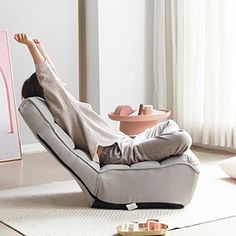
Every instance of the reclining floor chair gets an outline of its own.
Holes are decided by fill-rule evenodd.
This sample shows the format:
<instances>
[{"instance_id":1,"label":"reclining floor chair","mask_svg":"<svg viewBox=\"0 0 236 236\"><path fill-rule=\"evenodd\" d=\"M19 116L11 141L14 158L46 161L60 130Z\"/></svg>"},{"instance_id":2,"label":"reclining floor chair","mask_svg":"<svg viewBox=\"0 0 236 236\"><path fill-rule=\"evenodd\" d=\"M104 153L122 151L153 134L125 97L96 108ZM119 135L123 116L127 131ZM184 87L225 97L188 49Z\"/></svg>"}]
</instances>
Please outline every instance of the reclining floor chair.
<instances>
[{"instance_id":1,"label":"reclining floor chair","mask_svg":"<svg viewBox=\"0 0 236 236\"><path fill-rule=\"evenodd\" d=\"M23 101L19 107L19 111L27 124L40 143L72 174L84 193L88 196L88 201L91 207L113 209L128 209L131 205L137 208L162 208L176 209L181 208L190 202L194 193L197 183L199 175L199 160L190 149L182 155L172 157L160 162L152 161L139 162L130 166L117 164L111 164L100 167L99 163L92 161L89 155L81 150L75 149L75 145L69 136L56 124L52 115L43 99L34 96Z\"/></svg>"}]
</instances>

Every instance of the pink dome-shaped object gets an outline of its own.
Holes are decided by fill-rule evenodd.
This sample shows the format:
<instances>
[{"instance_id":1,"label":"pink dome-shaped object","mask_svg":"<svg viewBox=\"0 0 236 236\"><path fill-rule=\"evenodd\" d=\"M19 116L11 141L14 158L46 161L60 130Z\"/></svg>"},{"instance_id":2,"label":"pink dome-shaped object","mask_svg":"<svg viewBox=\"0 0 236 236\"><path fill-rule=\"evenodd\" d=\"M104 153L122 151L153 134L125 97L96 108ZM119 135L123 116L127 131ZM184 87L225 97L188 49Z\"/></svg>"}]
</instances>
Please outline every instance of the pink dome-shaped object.
<instances>
[{"instance_id":1,"label":"pink dome-shaped object","mask_svg":"<svg viewBox=\"0 0 236 236\"><path fill-rule=\"evenodd\" d=\"M123 116L127 116L134 112L134 110L128 105L120 105L115 109L114 114L116 115Z\"/></svg>"}]
</instances>

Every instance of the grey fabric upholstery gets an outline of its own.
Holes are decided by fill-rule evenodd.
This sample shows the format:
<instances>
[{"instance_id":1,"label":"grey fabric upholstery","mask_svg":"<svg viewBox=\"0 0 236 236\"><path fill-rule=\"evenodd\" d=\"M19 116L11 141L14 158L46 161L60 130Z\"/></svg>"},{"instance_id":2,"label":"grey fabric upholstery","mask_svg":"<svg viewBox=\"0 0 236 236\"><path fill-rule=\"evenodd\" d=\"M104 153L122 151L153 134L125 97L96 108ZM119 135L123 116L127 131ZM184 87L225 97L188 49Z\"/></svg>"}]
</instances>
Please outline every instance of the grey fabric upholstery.
<instances>
[{"instance_id":1,"label":"grey fabric upholstery","mask_svg":"<svg viewBox=\"0 0 236 236\"><path fill-rule=\"evenodd\" d=\"M83 191L87 196L90 206L94 207L126 209L127 204L135 203L140 208L181 208L190 202L195 190L199 175L199 163L198 159L190 149L182 155L169 158L161 162L157 162L149 161L137 163L130 166L112 164L106 165L101 168L99 164L91 160L90 156L81 150L76 149L72 140L55 122L44 100L36 97L24 100L20 105L19 110L25 121L36 137L55 158L69 170L79 184Z\"/></svg>"}]
</instances>

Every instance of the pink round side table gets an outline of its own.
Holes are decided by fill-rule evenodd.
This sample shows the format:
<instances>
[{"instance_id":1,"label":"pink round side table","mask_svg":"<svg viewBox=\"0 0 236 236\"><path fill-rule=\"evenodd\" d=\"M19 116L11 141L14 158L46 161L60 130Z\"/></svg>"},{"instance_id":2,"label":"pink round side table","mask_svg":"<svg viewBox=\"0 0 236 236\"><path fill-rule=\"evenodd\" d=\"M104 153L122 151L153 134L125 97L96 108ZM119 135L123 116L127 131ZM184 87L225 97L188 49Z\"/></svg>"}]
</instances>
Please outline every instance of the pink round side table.
<instances>
[{"instance_id":1,"label":"pink round side table","mask_svg":"<svg viewBox=\"0 0 236 236\"><path fill-rule=\"evenodd\" d=\"M151 115L134 115L122 116L118 115L113 112L112 112L108 114L109 118L116 121L120 121L120 130L126 134L130 136L134 136L144 131L145 129L153 127L161 121L166 120L170 115L171 111L167 110L153 110L153 114Z\"/></svg>"}]
</instances>

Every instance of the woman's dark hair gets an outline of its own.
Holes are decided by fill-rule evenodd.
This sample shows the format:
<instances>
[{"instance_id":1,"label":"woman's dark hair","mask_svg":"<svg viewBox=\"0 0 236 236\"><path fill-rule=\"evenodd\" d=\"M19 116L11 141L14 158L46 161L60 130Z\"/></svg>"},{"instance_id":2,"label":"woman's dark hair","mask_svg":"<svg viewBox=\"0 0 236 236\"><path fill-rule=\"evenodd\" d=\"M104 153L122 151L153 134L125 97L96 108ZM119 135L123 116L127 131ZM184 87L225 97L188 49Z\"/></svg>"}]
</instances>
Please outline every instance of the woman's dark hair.
<instances>
[{"instance_id":1,"label":"woman's dark hair","mask_svg":"<svg viewBox=\"0 0 236 236\"><path fill-rule=\"evenodd\" d=\"M42 98L45 99L44 96L43 88L40 85L38 81L36 73L34 73L26 80L25 80L24 84L23 84L21 93L23 98L25 99L29 97L32 97L37 96Z\"/></svg>"}]
</instances>

